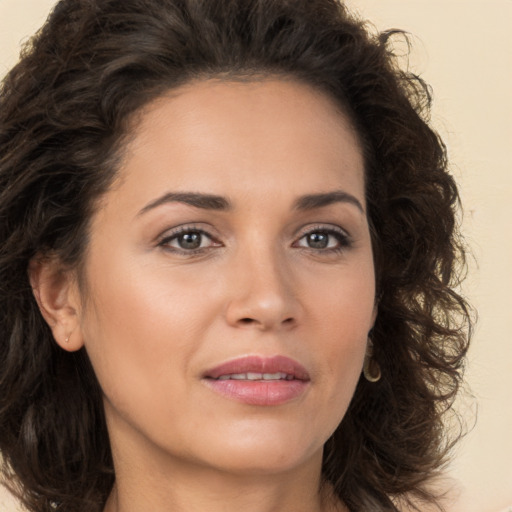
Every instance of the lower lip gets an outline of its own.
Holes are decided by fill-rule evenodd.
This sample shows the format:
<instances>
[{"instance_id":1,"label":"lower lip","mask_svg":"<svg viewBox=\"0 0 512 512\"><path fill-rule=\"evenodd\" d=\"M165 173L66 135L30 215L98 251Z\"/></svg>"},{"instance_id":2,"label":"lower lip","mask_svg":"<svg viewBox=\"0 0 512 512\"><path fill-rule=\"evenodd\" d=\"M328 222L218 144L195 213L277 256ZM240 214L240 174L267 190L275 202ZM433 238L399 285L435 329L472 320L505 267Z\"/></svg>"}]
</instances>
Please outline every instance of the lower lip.
<instances>
[{"instance_id":1,"label":"lower lip","mask_svg":"<svg viewBox=\"0 0 512 512\"><path fill-rule=\"evenodd\" d=\"M304 393L308 385L308 381L300 380L271 380L267 381L259 380L254 381L244 380L227 380L205 379L205 383L214 391L227 398L250 405L269 406L284 404L297 398Z\"/></svg>"}]
</instances>

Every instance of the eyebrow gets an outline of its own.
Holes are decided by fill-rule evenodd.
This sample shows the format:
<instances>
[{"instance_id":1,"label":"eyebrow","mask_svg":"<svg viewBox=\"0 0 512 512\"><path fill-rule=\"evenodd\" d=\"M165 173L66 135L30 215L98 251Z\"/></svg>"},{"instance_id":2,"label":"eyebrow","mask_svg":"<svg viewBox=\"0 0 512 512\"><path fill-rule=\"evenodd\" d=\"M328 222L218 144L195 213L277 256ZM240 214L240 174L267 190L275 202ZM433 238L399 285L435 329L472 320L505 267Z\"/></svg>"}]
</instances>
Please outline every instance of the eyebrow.
<instances>
[{"instance_id":1,"label":"eyebrow","mask_svg":"<svg viewBox=\"0 0 512 512\"><path fill-rule=\"evenodd\" d=\"M348 203L355 206L365 215L365 211L360 201L355 196L343 191L333 191L331 192L314 194L302 196L296 200L294 208L302 211L325 207L335 203Z\"/></svg>"},{"instance_id":2,"label":"eyebrow","mask_svg":"<svg viewBox=\"0 0 512 512\"><path fill-rule=\"evenodd\" d=\"M187 204L196 208L209 210L226 211L231 209L231 203L225 198L221 196L209 194L189 192L169 192L159 197L142 208L137 215L139 216L155 208L164 204L176 202Z\"/></svg>"},{"instance_id":3,"label":"eyebrow","mask_svg":"<svg viewBox=\"0 0 512 512\"><path fill-rule=\"evenodd\" d=\"M208 210L225 211L232 209L232 205L230 201L222 196L210 194L191 192L169 192L159 197L145 206L138 212L137 217L164 204L177 202L186 204L196 208ZM364 215L365 211L361 203L355 196L343 191L334 191L330 192L304 195L298 198L294 204L294 209L302 211L310 210L325 207L335 203L348 203L356 206Z\"/></svg>"}]
</instances>

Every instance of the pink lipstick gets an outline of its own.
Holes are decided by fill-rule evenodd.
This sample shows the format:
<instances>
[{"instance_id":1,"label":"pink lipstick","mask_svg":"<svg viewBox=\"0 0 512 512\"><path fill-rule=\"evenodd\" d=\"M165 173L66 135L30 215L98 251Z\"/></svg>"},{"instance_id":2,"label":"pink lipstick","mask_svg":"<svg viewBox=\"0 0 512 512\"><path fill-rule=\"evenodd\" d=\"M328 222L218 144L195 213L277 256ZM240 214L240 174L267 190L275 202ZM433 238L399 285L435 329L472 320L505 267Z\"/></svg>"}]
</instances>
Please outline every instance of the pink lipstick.
<instances>
[{"instance_id":1,"label":"pink lipstick","mask_svg":"<svg viewBox=\"0 0 512 512\"><path fill-rule=\"evenodd\" d=\"M300 363L284 356L265 357L257 356L248 356L229 361L209 370L204 373L203 380L212 390L226 397L246 404L263 406L280 405L292 400L303 394L308 386L310 379L308 372Z\"/></svg>"}]
</instances>

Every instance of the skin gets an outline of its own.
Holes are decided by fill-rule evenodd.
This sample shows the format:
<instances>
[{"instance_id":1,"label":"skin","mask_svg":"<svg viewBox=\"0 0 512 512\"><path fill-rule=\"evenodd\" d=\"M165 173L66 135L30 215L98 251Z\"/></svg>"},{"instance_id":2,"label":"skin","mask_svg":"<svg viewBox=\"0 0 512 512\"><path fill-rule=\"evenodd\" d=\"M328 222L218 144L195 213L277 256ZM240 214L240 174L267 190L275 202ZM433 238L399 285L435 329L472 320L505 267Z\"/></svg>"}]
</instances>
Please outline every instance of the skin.
<instances>
[{"instance_id":1,"label":"skin","mask_svg":"<svg viewBox=\"0 0 512 512\"><path fill-rule=\"evenodd\" d=\"M319 487L323 445L343 418L361 373L368 335L375 318L374 268L365 205L363 160L357 137L345 115L327 95L294 81L268 80L245 83L201 81L180 88L150 104L139 117L116 180L91 220L90 242L85 259L86 295L72 273L59 273L52 261L32 265L34 293L58 343L67 351L85 346L105 395L104 401L116 472L116 485L104 510L108 512L155 511L310 511L345 510L344 505L329 499L329 489ZM307 369L310 379L303 394L283 404L268 406L248 405L213 392L204 382L204 371L231 359L248 355L271 356L280 354L295 359ZM162 199L163 195L189 192L218 195L230 204L228 209L213 209ZM297 208L297 201L309 194L339 193L327 204ZM198 252L185 248L175 228L188 229L201 242Z\"/></svg>"}]
</instances>

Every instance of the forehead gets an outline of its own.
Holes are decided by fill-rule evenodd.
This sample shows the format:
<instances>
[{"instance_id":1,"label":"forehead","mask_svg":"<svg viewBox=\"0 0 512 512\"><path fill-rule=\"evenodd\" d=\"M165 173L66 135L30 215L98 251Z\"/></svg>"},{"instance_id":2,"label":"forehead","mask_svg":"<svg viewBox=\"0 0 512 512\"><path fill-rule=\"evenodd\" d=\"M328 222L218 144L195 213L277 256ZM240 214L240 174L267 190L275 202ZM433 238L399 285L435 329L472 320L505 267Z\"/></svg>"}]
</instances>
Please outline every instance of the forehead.
<instances>
[{"instance_id":1,"label":"forehead","mask_svg":"<svg viewBox=\"0 0 512 512\"><path fill-rule=\"evenodd\" d=\"M364 197L364 165L358 137L352 125L337 103L328 95L310 86L291 80L268 79L251 82L229 82L217 80L208 80L192 83L171 91L154 101L141 112L134 125L131 139L126 148L120 171L121 182L134 181L138 193L163 186L186 190L196 189L225 195L227 187L235 194L239 188L249 187L257 193L258 183L274 183L277 187L285 181L291 193L296 187L298 195L306 188L320 189L339 188L341 180Z\"/></svg>"}]
</instances>

